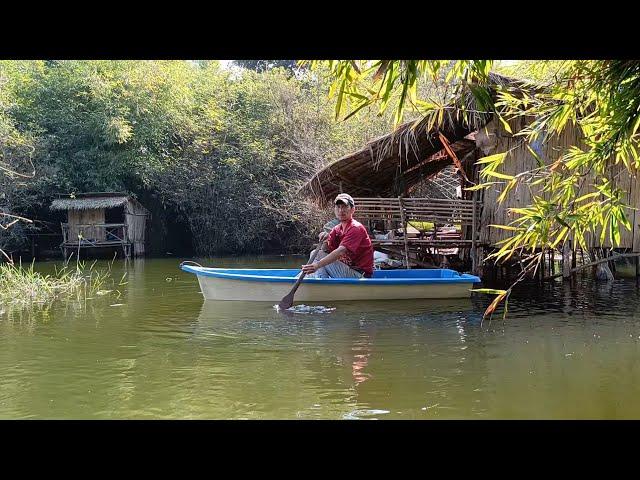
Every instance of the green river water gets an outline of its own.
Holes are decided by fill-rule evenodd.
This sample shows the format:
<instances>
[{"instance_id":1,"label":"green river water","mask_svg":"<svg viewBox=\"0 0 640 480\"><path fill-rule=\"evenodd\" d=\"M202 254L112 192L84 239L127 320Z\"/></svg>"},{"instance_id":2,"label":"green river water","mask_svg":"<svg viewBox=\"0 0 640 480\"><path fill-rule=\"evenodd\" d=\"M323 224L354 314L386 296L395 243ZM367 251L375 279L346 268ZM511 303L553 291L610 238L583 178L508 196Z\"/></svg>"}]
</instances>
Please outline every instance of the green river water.
<instances>
[{"instance_id":1,"label":"green river water","mask_svg":"<svg viewBox=\"0 0 640 480\"><path fill-rule=\"evenodd\" d=\"M588 419L640 418L640 292L634 279L619 279L611 284L598 284L587 278L544 285L524 285L512 294L508 319L481 323L482 313L491 299L480 295L464 300L430 300L407 302L353 302L326 304L337 309L327 314L282 314L263 302L204 302L195 277L178 269L179 259L148 259L114 263L113 276L119 279L126 270L128 283L120 288L121 296L110 294L83 301L58 302L47 309L37 308L21 311L0 306L0 419ZM299 267L303 257L272 257L198 259L206 266ZM53 263L36 264L40 271L51 271Z\"/></svg>"}]
</instances>

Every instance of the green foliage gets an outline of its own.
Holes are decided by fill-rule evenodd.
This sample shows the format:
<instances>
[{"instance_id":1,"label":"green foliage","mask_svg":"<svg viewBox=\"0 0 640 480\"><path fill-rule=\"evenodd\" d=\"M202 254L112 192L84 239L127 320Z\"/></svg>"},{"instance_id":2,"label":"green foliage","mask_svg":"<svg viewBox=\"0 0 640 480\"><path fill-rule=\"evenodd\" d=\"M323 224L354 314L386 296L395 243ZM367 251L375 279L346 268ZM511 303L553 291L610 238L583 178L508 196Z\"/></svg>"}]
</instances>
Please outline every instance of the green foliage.
<instances>
[{"instance_id":1,"label":"green foliage","mask_svg":"<svg viewBox=\"0 0 640 480\"><path fill-rule=\"evenodd\" d=\"M442 123L445 111L452 107L446 103L466 89L472 92L479 107L488 110L491 106L491 100L487 88L488 76L492 65L492 61L456 61L450 62L438 60L332 60L324 61L301 62L304 66L309 62L312 69L328 67L332 81L329 91L329 96L335 99L335 119L348 119L366 107L375 106L379 108L378 115L383 115L389 109L394 110L393 121L396 127L411 112L432 117L434 121ZM431 81L431 88L424 88L424 81ZM465 114L478 112L467 112L462 109L455 114Z\"/></svg>"},{"instance_id":2,"label":"green foliage","mask_svg":"<svg viewBox=\"0 0 640 480\"><path fill-rule=\"evenodd\" d=\"M283 69L271 69L259 74L250 70L236 72L220 69L218 62L154 61L25 61L0 63L0 78L7 79L0 87L5 122L15 137L29 139L32 178L27 180L13 204L13 212L49 215L47 208L54 194L95 191L124 191L159 199L159 205L147 205L165 220L189 226L198 254L255 252L306 248L315 230L327 219L295 197L298 186L319 167L360 146L371 137L384 133L386 119L373 119L354 126L332 122L332 106L325 94L324 76L302 70L294 77ZM21 230L13 230L14 237L25 239Z\"/></svg>"},{"instance_id":3,"label":"green foliage","mask_svg":"<svg viewBox=\"0 0 640 480\"><path fill-rule=\"evenodd\" d=\"M293 72L299 68L295 60L233 60L235 65L261 73L276 68L283 68Z\"/></svg>"},{"instance_id":4,"label":"green foliage","mask_svg":"<svg viewBox=\"0 0 640 480\"><path fill-rule=\"evenodd\" d=\"M24 73L20 71L16 62L1 62L0 67L0 253L5 256L5 249L24 245L25 234L30 230L31 224L30 220L23 218L12 213L31 200L24 187L26 182L33 177L32 155L34 151L34 140L28 132L22 132L17 128L15 120L11 117L11 108L16 102L17 97L15 91L17 79L24 79Z\"/></svg>"}]
</instances>

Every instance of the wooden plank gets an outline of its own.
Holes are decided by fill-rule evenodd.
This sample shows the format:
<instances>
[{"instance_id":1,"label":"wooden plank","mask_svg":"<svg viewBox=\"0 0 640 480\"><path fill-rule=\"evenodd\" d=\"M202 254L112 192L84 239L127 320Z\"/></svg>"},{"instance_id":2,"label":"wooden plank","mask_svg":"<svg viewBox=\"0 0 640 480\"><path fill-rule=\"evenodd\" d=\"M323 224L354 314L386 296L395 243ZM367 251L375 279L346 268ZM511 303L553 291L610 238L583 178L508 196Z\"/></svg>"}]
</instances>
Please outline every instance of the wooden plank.
<instances>
[{"instance_id":1,"label":"wooden plank","mask_svg":"<svg viewBox=\"0 0 640 480\"><path fill-rule=\"evenodd\" d=\"M427 239L412 238L408 239L409 244L410 243L422 244L423 243L427 244L430 243L458 243L471 244L473 240L467 239L459 239L461 238L453 239Z\"/></svg>"},{"instance_id":2,"label":"wooden plank","mask_svg":"<svg viewBox=\"0 0 640 480\"><path fill-rule=\"evenodd\" d=\"M473 200L457 199L448 199L432 198L410 197L403 198L403 203L407 204L410 203L439 203L454 204L469 205L473 204Z\"/></svg>"},{"instance_id":3,"label":"wooden plank","mask_svg":"<svg viewBox=\"0 0 640 480\"><path fill-rule=\"evenodd\" d=\"M473 204L448 204L442 203L430 202L424 201L426 202L414 203L410 203L408 202L404 204L404 208L433 208L440 209L463 210L470 210L473 208Z\"/></svg>"},{"instance_id":4,"label":"wooden plank","mask_svg":"<svg viewBox=\"0 0 640 480\"><path fill-rule=\"evenodd\" d=\"M471 220L473 216L472 212L462 214L458 212L431 211L426 210L418 212L410 210L404 212L405 216L418 217L431 217L454 218L463 218L469 220Z\"/></svg>"},{"instance_id":5,"label":"wooden plank","mask_svg":"<svg viewBox=\"0 0 640 480\"><path fill-rule=\"evenodd\" d=\"M456 225L470 225L474 219L471 217L448 216L442 215L407 215L408 221L415 222L443 223L450 223Z\"/></svg>"},{"instance_id":6,"label":"wooden plank","mask_svg":"<svg viewBox=\"0 0 640 480\"><path fill-rule=\"evenodd\" d=\"M119 241L98 241L100 242L82 243L80 244L80 248L86 248L103 247L118 245L123 245L123 242ZM63 243L63 246L69 247L73 247L78 248L78 242L69 241ZM129 242L125 242L126 245Z\"/></svg>"},{"instance_id":7,"label":"wooden plank","mask_svg":"<svg viewBox=\"0 0 640 480\"><path fill-rule=\"evenodd\" d=\"M408 242L407 244L408 237L407 233L408 227L403 210L402 208L401 210L401 214L402 218L401 220L403 229L404 229L405 234L403 235L404 239L405 254L406 264L406 269L410 269L408 250ZM401 204L402 204L402 200L400 196L397 201Z\"/></svg>"},{"instance_id":8,"label":"wooden plank","mask_svg":"<svg viewBox=\"0 0 640 480\"><path fill-rule=\"evenodd\" d=\"M465 210L454 209L446 208L433 208L425 207L423 208L408 208L404 211L407 213L424 214L429 214L431 213L436 214L455 215L459 215L472 216L473 212L473 209Z\"/></svg>"},{"instance_id":9,"label":"wooden plank","mask_svg":"<svg viewBox=\"0 0 640 480\"><path fill-rule=\"evenodd\" d=\"M456 205L436 204L425 202L421 204L408 204L403 208L414 210L421 210L428 209L444 211L456 211L471 212L473 208L473 204L465 205Z\"/></svg>"}]
</instances>

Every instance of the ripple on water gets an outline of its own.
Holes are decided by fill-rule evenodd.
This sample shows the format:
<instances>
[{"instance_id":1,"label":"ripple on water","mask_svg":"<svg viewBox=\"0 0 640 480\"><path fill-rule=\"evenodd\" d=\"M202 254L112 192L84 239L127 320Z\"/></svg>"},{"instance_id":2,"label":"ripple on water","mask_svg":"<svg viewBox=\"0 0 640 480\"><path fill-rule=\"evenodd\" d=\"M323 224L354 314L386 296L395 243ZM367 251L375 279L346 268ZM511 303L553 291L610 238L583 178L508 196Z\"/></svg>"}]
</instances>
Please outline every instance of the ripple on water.
<instances>
[{"instance_id":1,"label":"ripple on water","mask_svg":"<svg viewBox=\"0 0 640 480\"><path fill-rule=\"evenodd\" d=\"M299 304L301 305L296 305L284 310L279 307L279 305L274 305L273 307L276 311L284 313L303 314L318 314L331 313L337 309L334 307L328 307L319 305L315 306L311 306L303 304Z\"/></svg>"},{"instance_id":2,"label":"ripple on water","mask_svg":"<svg viewBox=\"0 0 640 480\"><path fill-rule=\"evenodd\" d=\"M358 409L360 410L355 410L347 413L342 416L343 419L350 419L354 420L363 419L377 419L375 417L379 415L385 415L390 413L390 410L374 409Z\"/></svg>"}]
</instances>

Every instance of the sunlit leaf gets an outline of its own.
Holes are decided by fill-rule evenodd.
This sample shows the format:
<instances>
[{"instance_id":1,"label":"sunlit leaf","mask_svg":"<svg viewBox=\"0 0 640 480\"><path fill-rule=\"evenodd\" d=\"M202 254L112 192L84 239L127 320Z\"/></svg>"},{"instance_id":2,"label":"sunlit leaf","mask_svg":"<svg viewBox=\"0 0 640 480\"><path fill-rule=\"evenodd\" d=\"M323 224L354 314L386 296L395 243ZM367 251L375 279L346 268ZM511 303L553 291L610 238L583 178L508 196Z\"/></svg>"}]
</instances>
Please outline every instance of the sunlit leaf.
<instances>
[{"instance_id":1,"label":"sunlit leaf","mask_svg":"<svg viewBox=\"0 0 640 480\"><path fill-rule=\"evenodd\" d=\"M483 164L494 163L498 165L502 163L506 157L508 153L504 152L505 153L499 153L488 156L483 158L475 163L477 165Z\"/></svg>"},{"instance_id":2,"label":"sunlit leaf","mask_svg":"<svg viewBox=\"0 0 640 480\"><path fill-rule=\"evenodd\" d=\"M514 176L501 173L493 171L488 171L486 170L482 172L485 176L489 176L507 180L512 180L515 178Z\"/></svg>"}]
</instances>

